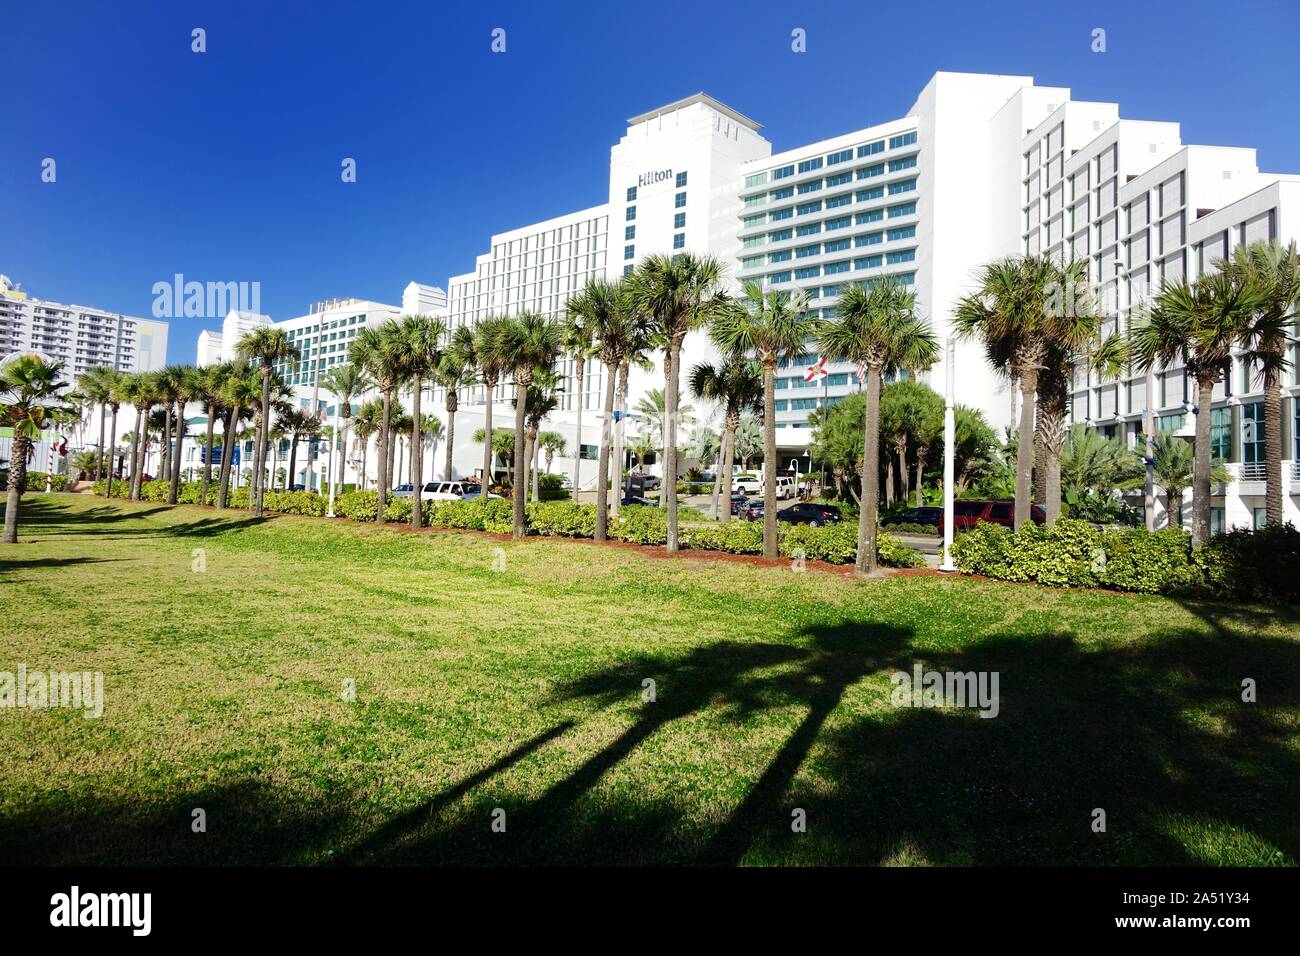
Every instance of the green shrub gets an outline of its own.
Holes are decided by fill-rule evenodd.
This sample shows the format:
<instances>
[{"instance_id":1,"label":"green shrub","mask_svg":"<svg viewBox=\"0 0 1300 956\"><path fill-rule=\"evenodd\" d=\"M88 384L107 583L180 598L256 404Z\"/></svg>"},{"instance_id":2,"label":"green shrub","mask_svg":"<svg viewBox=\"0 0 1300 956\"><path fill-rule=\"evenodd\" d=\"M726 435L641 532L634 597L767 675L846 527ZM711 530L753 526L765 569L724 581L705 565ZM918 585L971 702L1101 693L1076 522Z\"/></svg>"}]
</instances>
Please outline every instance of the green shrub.
<instances>
[{"instance_id":1,"label":"green shrub","mask_svg":"<svg viewBox=\"0 0 1300 956\"><path fill-rule=\"evenodd\" d=\"M1008 579L1012 557L1013 537L1010 529L993 523L982 522L972 529L954 537L950 552L952 559L960 571L967 574L981 575L999 579Z\"/></svg>"},{"instance_id":2,"label":"green shrub","mask_svg":"<svg viewBox=\"0 0 1300 956\"><path fill-rule=\"evenodd\" d=\"M378 496L376 491L352 491L336 498L336 513L352 520L372 522L376 520L378 508Z\"/></svg>"},{"instance_id":3,"label":"green shrub","mask_svg":"<svg viewBox=\"0 0 1300 956\"><path fill-rule=\"evenodd\" d=\"M762 523L756 522L733 520L723 524L686 528L683 532L683 542L690 548L696 550L707 550L738 554L763 554L763 538Z\"/></svg>"},{"instance_id":4,"label":"green shrub","mask_svg":"<svg viewBox=\"0 0 1300 956\"><path fill-rule=\"evenodd\" d=\"M25 474L24 492L45 492L46 472L28 470ZM63 474L53 474L50 481L52 491L64 491L67 484L67 476ZM8 470L0 471L0 488L8 488Z\"/></svg>"},{"instance_id":5,"label":"green shrub","mask_svg":"<svg viewBox=\"0 0 1300 956\"><path fill-rule=\"evenodd\" d=\"M619 518L610 522L610 536L615 539L628 541L645 545L661 545L667 543L667 520L666 511L655 507L643 506L630 506L621 509Z\"/></svg>"},{"instance_id":6,"label":"green shrub","mask_svg":"<svg viewBox=\"0 0 1300 956\"><path fill-rule=\"evenodd\" d=\"M888 526L888 531L893 534L907 534L936 536L942 534L942 530L932 525L928 525L909 523L896 523Z\"/></svg>"},{"instance_id":7,"label":"green shrub","mask_svg":"<svg viewBox=\"0 0 1300 956\"><path fill-rule=\"evenodd\" d=\"M1193 590L1200 585L1201 575L1193 564L1190 536L1182 528L1169 528L1152 533L1140 528L1102 532L1100 546L1105 561L1097 573L1099 585L1113 589L1149 593L1173 593Z\"/></svg>"},{"instance_id":8,"label":"green shrub","mask_svg":"<svg viewBox=\"0 0 1300 956\"><path fill-rule=\"evenodd\" d=\"M594 538L596 529L596 509L594 505L581 505L569 502L537 502L526 505L526 523L531 532L547 536L560 536L580 538Z\"/></svg>"},{"instance_id":9,"label":"green shrub","mask_svg":"<svg viewBox=\"0 0 1300 956\"><path fill-rule=\"evenodd\" d=\"M304 491L274 491L268 490L264 496L263 502L265 510L287 514L314 516L322 516L326 513L327 501L316 492ZM196 500L198 487L194 486L193 490Z\"/></svg>"},{"instance_id":10,"label":"green shrub","mask_svg":"<svg viewBox=\"0 0 1300 956\"><path fill-rule=\"evenodd\" d=\"M877 550L879 562L883 565L891 567L912 568L924 568L928 566L923 553L904 544L892 535L885 533L877 533ZM816 530L827 531L830 527L826 527ZM854 551L856 558L856 541Z\"/></svg>"},{"instance_id":11,"label":"green shrub","mask_svg":"<svg viewBox=\"0 0 1300 956\"><path fill-rule=\"evenodd\" d=\"M1283 525L1270 525L1256 531L1234 530L1214 536L1194 552L1193 561L1206 590L1216 596L1241 600L1300 603L1300 533L1291 523Z\"/></svg>"},{"instance_id":12,"label":"green shrub","mask_svg":"<svg viewBox=\"0 0 1300 956\"><path fill-rule=\"evenodd\" d=\"M837 564L853 563L856 559L857 549L857 524L848 522L840 522L817 527L805 524L789 525L782 523L779 527L779 542L781 553L791 557L802 555L805 559L824 561Z\"/></svg>"}]
</instances>

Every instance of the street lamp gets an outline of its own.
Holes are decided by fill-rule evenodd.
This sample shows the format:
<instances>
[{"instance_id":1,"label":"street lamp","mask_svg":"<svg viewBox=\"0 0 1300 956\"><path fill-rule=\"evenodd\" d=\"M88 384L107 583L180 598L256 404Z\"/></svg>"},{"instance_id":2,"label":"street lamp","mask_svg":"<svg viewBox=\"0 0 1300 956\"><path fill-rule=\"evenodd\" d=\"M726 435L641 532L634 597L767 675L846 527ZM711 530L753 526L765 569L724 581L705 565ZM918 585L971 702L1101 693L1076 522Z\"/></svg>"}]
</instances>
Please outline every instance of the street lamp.
<instances>
[{"instance_id":1,"label":"street lamp","mask_svg":"<svg viewBox=\"0 0 1300 956\"><path fill-rule=\"evenodd\" d=\"M944 417L943 526L943 557L939 570L947 572L957 571L951 555L954 528L955 430L954 396L955 392L955 338L949 334L944 345L944 359L946 367L945 408Z\"/></svg>"}]
</instances>

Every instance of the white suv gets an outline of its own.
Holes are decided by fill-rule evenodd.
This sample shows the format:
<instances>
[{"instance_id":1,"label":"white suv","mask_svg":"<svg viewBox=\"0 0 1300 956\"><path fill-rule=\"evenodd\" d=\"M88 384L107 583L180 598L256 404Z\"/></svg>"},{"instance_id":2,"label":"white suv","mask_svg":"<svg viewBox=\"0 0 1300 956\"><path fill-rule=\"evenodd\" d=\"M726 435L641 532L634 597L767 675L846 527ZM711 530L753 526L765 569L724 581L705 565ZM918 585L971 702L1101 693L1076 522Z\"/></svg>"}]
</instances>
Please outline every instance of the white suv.
<instances>
[{"instance_id":1,"label":"white suv","mask_svg":"<svg viewBox=\"0 0 1300 956\"><path fill-rule=\"evenodd\" d=\"M432 500L459 500L464 496L465 488L461 482L427 482L423 488L423 497Z\"/></svg>"},{"instance_id":2,"label":"white suv","mask_svg":"<svg viewBox=\"0 0 1300 956\"><path fill-rule=\"evenodd\" d=\"M792 478L784 476L778 476L775 480L776 486L775 490L777 499L787 499L793 497L795 493L795 486Z\"/></svg>"},{"instance_id":3,"label":"white suv","mask_svg":"<svg viewBox=\"0 0 1300 956\"><path fill-rule=\"evenodd\" d=\"M733 479L732 486L734 492L749 495L757 495L762 493L762 483L758 476L750 473L737 474Z\"/></svg>"}]
</instances>

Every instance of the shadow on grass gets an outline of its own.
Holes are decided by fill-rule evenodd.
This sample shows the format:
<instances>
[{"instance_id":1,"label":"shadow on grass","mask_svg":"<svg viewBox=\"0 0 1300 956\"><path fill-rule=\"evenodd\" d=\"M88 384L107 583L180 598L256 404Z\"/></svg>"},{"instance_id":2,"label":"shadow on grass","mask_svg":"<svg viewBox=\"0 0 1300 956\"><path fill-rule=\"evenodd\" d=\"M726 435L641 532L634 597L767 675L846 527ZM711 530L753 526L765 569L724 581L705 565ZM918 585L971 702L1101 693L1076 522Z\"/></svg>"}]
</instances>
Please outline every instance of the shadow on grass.
<instances>
[{"instance_id":1,"label":"shadow on grass","mask_svg":"<svg viewBox=\"0 0 1300 956\"><path fill-rule=\"evenodd\" d=\"M24 560L12 560L5 557L0 557L0 575L11 573L22 570L46 570L78 565L117 562L125 559L111 558L100 558L79 556L64 558L47 558Z\"/></svg>"},{"instance_id":2,"label":"shadow on grass","mask_svg":"<svg viewBox=\"0 0 1300 956\"><path fill-rule=\"evenodd\" d=\"M273 520L273 516L255 517L240 509L231 509L161 527L117 527L120 522L150 517L162 513L177 513L174 506L136 507L130 502L114 505L105 504L83 509L69 509L56 502L29 500L25 495L20 513L20 538L25 534L39 533L44 536L74 535L79 537L106 536L119 538L140 537L209 537L258 525ZM0 518L5 509L0 505Z\"/></svg>"}]
</instances>

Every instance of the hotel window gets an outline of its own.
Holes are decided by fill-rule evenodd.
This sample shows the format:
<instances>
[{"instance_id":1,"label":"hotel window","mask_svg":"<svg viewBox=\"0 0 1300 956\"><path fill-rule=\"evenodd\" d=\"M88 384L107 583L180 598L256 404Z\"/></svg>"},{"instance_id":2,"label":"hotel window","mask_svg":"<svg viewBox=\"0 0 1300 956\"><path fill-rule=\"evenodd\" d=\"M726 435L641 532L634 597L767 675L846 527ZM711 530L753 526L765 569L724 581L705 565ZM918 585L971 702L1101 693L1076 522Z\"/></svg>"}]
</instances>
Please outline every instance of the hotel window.
<instances>
[{"instance_id":1,"label":"hotel window","mask_svg":"<svg viewBox=\"0 0 1300 956\"><path fill-rule=\"evenodd\" d=\"M768 237L770 242L775 243L792 239L793 233L791 229L787 228L770 233Z\"/></svg>"},{"instance_id":2,"label":"hotel window","mask_svg":"<svg viewBox=\"0 0 1300 956\"><path fill-rule=\"evenodd\" d=\"M844 216L838 218L825 220L825 229L828 231L848 227L852 221L852 217L848 216Z\"/></svg>"},{"instance_id":3,"label":"hotel window","mask_svg":"<svg viewBox=\"0 0 1300 956\"><path fill-rule=\"evenodd\" d=\"M799 195L822 190L822 179L815 180L803 183L798 186Z\"/></svg>"},{"instance_id":4,"label":"hotel window","mask_svg":"<svg viewBox=\"0 0 1300 956\"><path fill-rule=\"evenodd\" d=\"M889 192L891 195L915 190L916 186L916 180L912 179L890 184L889 187Z\"/></svg>"},{"instance_id":5,"label":"hotel window","mask_svg":"<svg viewBox=\"0 0 1300 956\"><path fill-rule=\"evenodd\" d=\"M764 263L764 256L756 256L742 257L741 264L743 270L747 270L759 267Z\"/></svg>"},{"instance_id":6,"label":"hotel window","mask_svg":"<svg viewBox=\"0 0 1300 956\"><path fill-rule=\"evenodd\" d=\"M912 144L917 141L917 133L915 131L889 138L889 148L893 149Z\"/></svg>"},{"instance_id":7,"label":"hotel window","mask_svg":"<svg viewBox=\"0 0 1300 956\"><path fill-rule=\"evenodd\" d=\"M819 277L820 273L820 267L815 266L801 268L794 271L796 280L802 280Z\"/></svg>"},{"instance_id":8,"label":"hotel window","mask_svg":"<svg viewBox=\"0 0 1300 956\"><path fill-rule=\"evenodd\" d=\"M745 187L748 188L765 184L768 180L768 174L764 171L763 173L753 174L746 177L745 182Z\"/></svg>"},{"instance_id":9,"label":"hotel window","mask_svg":"<svg viewBox=\"0 0 1300 956\"><path fill-rule=\"evenodd\" d=\"M880 208L863 213L856 214L856 221L859 225L872 222L879 221L884 218L884 211Z\"/></svg>"},{"instance_id":10,"label":"hotel window","mask_svg":"<svg viewBox=\"0 0 1300 956\"><path fill-rule=\"evenodd\" d=\"M778 221L790 218L792 218L794 210L790 208L775 211L770 214L770 221Z\"/></svg>"},{"instance_id":11,"label":"hotel window","mask_svg":"<svg viewBox=\"0 0 1300 956\"><path fill-rule=\"evenodd\" d=\"M885 163L878 163L857 170L856 177L860 180L885 174Z\"/></svg>"},{"instance_id":12,"label":"hotel window","mask_svg":"<svg viewBox=\"0 0 1300 956\"><path fill-rule=\"evenodd\" d=\"M676 188L680 189L686 187L687 183L687 172L683 171L676 175Z\"/></svg>"},{"instance_id":13,"label":"hotel window","mask_svg":"<svg viewBox=\"0 0 1300 956\"><path fill-rule=\"evenodd\" d=\"M846 205L851 204L853 200L851 194L844 194L844 195L826 199L826 209L837 208Z\"/></svg>"},{"instance_id":14,"label":"hotel window","mask_svg":"<svg viewBox=\"0 0 1300 956\"><path fill-rule=\"evenodd\" d=\"M794 191L793 187L785 187L777 190L774 190L769 194L772 201L779 201L794 196Z\"/></svg>"},{"instance_id":15,"label":"hotel window","mask_svg":"<svg viewBox=\"0 0 1300 956\"><path fill-rule=\"evenodd\" d=\"M818 157L807 160L798 163L798 171L800 174L822 168L823 162L822 157Z\"/></svg>"},{"instance_id":16,"label":"hotel window","mask_svg":"<svg viewBox=\"0 0 1300 956\"><path fill-rule=\"evenodd\" d=\"M767 278L770 283L774 284L788 282L791 280L791 274L788 270L782 272L770 274Z\"/></svg>"},{"instance_id":17,"label":"hotel window","mask_svg":"<svg viewBox=\"0 0 1300 956\"><path fill-rule=\"evenodd\" d=\"M822 209L822 202L820 200L802 204L796 206L798 215L805 215L821 211Z\"/></svg>"},{"instance_id":18,"label":"hotel window","mask_svg":"<svg viewBox=\"0 0 1300 956\"><path fill-rule=\"evenodd\" d=\"M759 225L765 224L767 220L767 214L759 214L759 215L744 217L742 220L742 228L748 228Z\"/></svg>"},{"instance_id":19,"label":"hotel window","mask_svg":"<svg viewBox=\"0 0 1300 956\"><path fill-rule=\"evenodd\" d=\"M1255 402L1241 405L1242 437L1242 462L1246 464L1263 464L1265 456L1263 413L1263 402Z\"/></svg>"},{"instance_id":20,"label":"hotel window","mask_svg":"<svg viewBox=\"0 0 1300 956\"><path fill-rule=\"evenodd\" d=\"M628 244L630 245L625 245L624 254L624 259L626 260L634 258L634 245Z\"/></svg>"},{"instance_id":21,"label":"hotel window","mask_svg":"<svg viewBox=\"0 0 1300 956\"><path fill-rule=\"evenodd\" d=\"M851 239L847 237L844 238L826 242L823 248L824 253L831 253L846 250L851 247Z\"/></svg>"},{"instance_id":22,"label":"hotel window","mask_svg":"<svg viewBox=\"0 0 1300 956\"><path fill-rule=\"evenodd\" d=\"M766 236L762 235L755 236L746 238L743 242L743 248L750 248L763 245L766 241Z\"/></svg>"},{"instance_id":23,"label":"hotel window","mask_svg":"<svg viewBox=\"0 0 1300 956\"><path fill-rule=\"evenodd\" d=\"M773 171L772 176L773 180L778 180L794 175L794 165L789 165L777 169Z\"/></svg>"},{"instance_id":24,"label":"hotel window","mask_svg":"<svg viewBox=\"0 0 1300 956\"><path fill-rule=\"evenodd\" d=\"M886 144L882 140L861 146L857 147L857 157L861 158L878 153L883 152Z\"/></svg>"},{"instance_id":25,"label":"hotel window","mask_svg":"<svg viewBox=\"0 0 1300 956\"><path fill-rule=\"evenodd\" d=\"M677 213L674 217L674 229L682 229L685 225L685 213Z\"/></svg>"},{"instance_id":26,"label":"hotel window","mask_svg":"<svg viewBox=\"0 0 1300 956\"><path fill-rule=\"evenodd\" d=\"M812 223L799 226L796 233L801 237L817 234L821 232L821 223Z\"/></svg>"},{"instance_id":27,"label":"hotel window","mask_svg":"<svg viewBox=\"0 0 1300 956\"><path fill-rule=\"evenodd\" d=\"M632 221L636 219L636 205L626 207L625 221Z\"/></svg>"},{"instance_id":28,"label":"hotel window","mask_svg":"<svg viewBox=\"0 0 1300 956\"><path fill-rule=\"evenodd\" d=\"M842 173L834 176L828 176L825 180L825 184L827 188L833 188L851 182L853 178L853 172L846 171Z\"/></svg>"},{"instance_id":29,"label":"hotel window","mask_svg":"<svg viewBox=\"0 0 1300 956\"><path fill-rule=\"evenodd\" d=\"M1211 417L1210 438L1211 459L1229 460L1231 448L1231 409L1226 407L1212 409Z\"/></svg>"},{"instance_id":30,"label":"hotel window","mask_svg":"<svg viewBox=\"0 0 1300 956\"><path fill-rule=\"evenodd\" d=\"M684 240L684 233L675 233L673 241L673 249L679 249L684 248L685 243Z\"/></svg>"},{"instance_id":31,"label":"hotel window","mask_svg":"<svg viewBox=\"0 0 1300 956\"><path fill-rule=\"evenodd\" d=\"M901 252L890 253L886 258L887 264L895 264L907 262L911 262L915 260L915 250L906 250Z\"/></svg>"},{"instance_id":32,"label":"hotel window","mask_svg":"<svg viewBox=\"0 0 1300 956\"><path fill-rule=\"evenodd\" d=\"M889 165L890 172L916 167L917 163L917 159L914 155L903 159L895 160L891 161Z\"/></svg>"},{"instance_id":33,"label":"hotel window","mask_svg":"<svg viewBox=\"0 0 1300 956\"><path fill-rule=\"evenodd\" d=\"M815 244L799 247L796 251L796 258L804 258L820 254L821 248L820 244Z\"/></svg>"},{"instance_id":34,"label":"hotel window","mask_svg":"<svg viewBox=\"0 0 1300 956\"><path fill-rule=\"evenodd\" d=\"M789 249L769 254L768 259L769 263L776 263L791 260L792 254Z\"/></svg>"},{"instance_id":35,"label":"hotel window","mask_svg":"<svg viewBox=\"0 0 1300 956\"><path fill-rule=\"evenodd\" d=\"M898 217L915 214L916 210L916 203L913 202L890 207L889 212L890 218Z\"/></svg>"},{"instance_id":36,"label":"hotel window","mask_svg":"<svg viewBox=\"0 0 1300 956\"><path fill-rule=\"evenodd\" d=\"M878 255L855 258L854 265L855 269L862 270L880 267L882 263L882 257Z\"/></svg>"},{"instance_id":37,"label":"hotel window","mask_svg":"<svg viewBox=\"0 0 1300 956\"><path fill-rule=\"evenodd\" d=\"M636 228L635 225L630 225L625 228L625 241L631 241L635 239L635 232Z\"/></svg>"},{"instance_id":38,"label":"hotel window","mask_svg":"<svg viewBox=\"0 0 1300 956\"><path fill-rule=\"evenodd\" d=\"M626 201L631 202L635 201L637 197L637 186L628 187L626 195Z\"/></svg>"},{"instance_id":39,"label":"hotel window","mask_svg":"<svg viewBox=\"0 0 1300 956\"><path fill-rule=\"evenodd\" d=\"M891 241L915 237L916 233L916 226L908 226L889 230L888 233L888 239Z\"/></svg>"},{"instance_id":40,"label":"hotel window","mask_svg":"<svg viewBox=\"0 0 1300 956\"><path fill-rule=\"evenodd\" d=\"M766 204L768 198L766 194L759 194L744 198L744 208L751 208Z\"/></svg>"},{"instance_id":41,"label":"hotel window","mask_svg":"<svg viewBox=\"0 0 1300 956\"><path fill-rule=\"evenodd\" d=\"M853 149L845 149L828 155L826 159L827 165L833 165L850 160L853 156Z\"/></svg>"},{"instance_id":42,"label":"hotel window","mask_svg":"<svg viewBox=\"0 0 1300 956\"><path fill-rule=\"evenodd\" d=\"M849 271L851 266L849 260L844 260L833 263L828 263L825 267L825 274L828 275L843 273Z\"/></svg>"},{"instance_id":43,"label":"hotel window","mask_svg":"<svg viewBox=\"0 0 1300 956\"><path fill-rule=\"evenodd\" d=\"M631 275L635 268L630 264L624 266L623 275L626 276Z\"/></svg>"},{"instance_id":44,"label":"hotel window","mask_svg":"<svg viewBox=\"0 0 1300 956\"><path fill-rule=\"evenodd\" d=\"M675 196L675 208L680 208L685 206L686 202L686 192L678 192Z\"/></svg>"}]
</instances>

